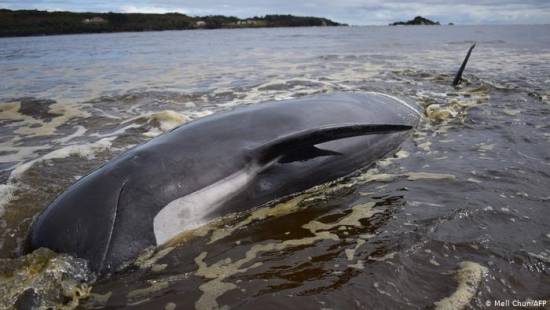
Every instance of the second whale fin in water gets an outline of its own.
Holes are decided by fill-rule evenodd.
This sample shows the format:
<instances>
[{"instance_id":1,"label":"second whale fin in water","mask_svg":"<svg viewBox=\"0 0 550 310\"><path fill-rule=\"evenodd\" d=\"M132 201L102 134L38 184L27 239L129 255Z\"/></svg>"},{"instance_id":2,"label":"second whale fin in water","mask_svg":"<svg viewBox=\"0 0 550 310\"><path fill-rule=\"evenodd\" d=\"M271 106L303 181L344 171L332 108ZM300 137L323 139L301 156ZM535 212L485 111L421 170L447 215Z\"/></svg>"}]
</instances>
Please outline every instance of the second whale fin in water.
<instances>
[{"instance_id":1,"label":"second whale fin in water","mask_svg":"<svg viewBox=\"0 0 550 310\"><path fill-rule=\"evenodd\" d=\"M453 81L452 86L456 86L459 84L462 79L462 75L470 56L472 51L476 45L476 43L474 43L469 49L466 56L461 65Z\"/></svg>"},{"instance_id":2,"label":"second whale fin in water","mask_svg":"<svg viewBox=\"0 0 550 310\"><path fill-rule=\"evenodd\" d=\"M263 166L274 161L286 162L301 161L306 160L321 156L338 155L342 154L333 151L316 148L315 145L330 141L359 136L379 134L387 134L405 131L412 129L412 126L404 125L382 124L353 124L341 126L330 126L314 129L301 131L275 139L255 150L259 153L257 163Z\"/></svg>"}]
</instances>

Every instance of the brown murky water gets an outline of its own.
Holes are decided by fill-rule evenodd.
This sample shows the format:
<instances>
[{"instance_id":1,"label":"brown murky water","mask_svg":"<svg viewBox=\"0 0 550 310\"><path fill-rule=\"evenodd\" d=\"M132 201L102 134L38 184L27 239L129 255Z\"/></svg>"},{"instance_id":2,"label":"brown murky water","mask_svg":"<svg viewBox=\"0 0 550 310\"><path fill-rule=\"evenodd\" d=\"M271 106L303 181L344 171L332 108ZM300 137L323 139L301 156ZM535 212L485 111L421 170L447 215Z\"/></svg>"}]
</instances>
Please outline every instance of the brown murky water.
<instances>
[{"instance_id":1,"label":"brown murky water","mask_svg":"<svg viewBox=\"0 0 550 310\"><path fill-rule=\"evenodd\" d=\"M483 308L499 300L533 301L550 299L550 191L550 26L371 27L187 31L0 39L0 208L1 212L0 251L3 266L0 275L0 308L34 305L116 309L131 307L138 309L295 308L312 309ZM185 122L242 105L336 91L380 91L414 101L423 107L425 117L417 130L393 157L380 160L376 165L353 176L242 214L232 214L182 236L179 242L146 253L126 269L110 278L95 280L81 260L44 251L20 257L31 219L61 191L81 176L121 152ZM465 74L466 82L456 90L449 85L471 41L479 42Z\"/></svg>"}]
</instances>

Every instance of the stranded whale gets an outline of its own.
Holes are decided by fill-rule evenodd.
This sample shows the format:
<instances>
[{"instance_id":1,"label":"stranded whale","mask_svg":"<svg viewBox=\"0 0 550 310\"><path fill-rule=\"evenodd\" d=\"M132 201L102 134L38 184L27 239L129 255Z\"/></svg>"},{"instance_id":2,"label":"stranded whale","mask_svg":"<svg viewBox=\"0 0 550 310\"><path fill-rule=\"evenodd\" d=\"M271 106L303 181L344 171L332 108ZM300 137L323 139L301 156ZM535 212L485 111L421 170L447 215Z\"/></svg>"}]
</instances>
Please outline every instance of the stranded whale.
<instances>
[{"instance_id":1,"label":"stranded whale","mask_svg":"<svg viewBox=\"0 0 550 310\"><path fill-rule=\"evenodd\" d=\"M196 227L215 217L256 207L268 202L350 174L371 164L378 159L395 150L419 121L420 115L416 108L399 99L379 93L337 93L297 99L263 103L209 116L183 125L124 153L79 180L53 201L33 222L29 239L31 249L45 247L87 259L92 269L101 275L115 271L125 262L134 258L145 248L163 244L183 231Z\"/></svg>"}]
</instances>

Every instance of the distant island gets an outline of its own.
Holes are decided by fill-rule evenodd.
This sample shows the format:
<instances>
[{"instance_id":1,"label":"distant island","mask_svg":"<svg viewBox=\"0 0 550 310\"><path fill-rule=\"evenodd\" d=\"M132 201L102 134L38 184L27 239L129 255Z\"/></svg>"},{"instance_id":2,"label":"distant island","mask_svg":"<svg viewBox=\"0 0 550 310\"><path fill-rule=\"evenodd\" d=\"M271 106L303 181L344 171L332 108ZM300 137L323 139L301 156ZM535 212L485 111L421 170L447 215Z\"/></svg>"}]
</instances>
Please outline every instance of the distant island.
<instances>
[{"instance_id":1,"label":"distant island","mask_svg":"<svg viewBox=\"0 0 550 310\"><path fill-rule=\"evenodd\" d=\"M439 25L441 24L437 21L435 22L431 20L420 16L417 16L413 19L405 22L401 21L395 22L390 24L390 26L405 25Z\"/></svg>"},{"instance_id":2,"label":"distant island","mask_svg":"<svg viewBox=\"0 0 550 310\"><path fill-rule=\"evenodd\" d=\"M199 29L238 28L281 27L333 26L340 26L344 25L325 18L287 15L268 15L261 17L254 17L242 19L236 17L217 15L200 17L196 16L190 16L178 13L155 14L135 13L97 13L53 12L34 10L16 10L0 9L0 37L66 34L144 31Z\"/></svg>"}]
</instances>

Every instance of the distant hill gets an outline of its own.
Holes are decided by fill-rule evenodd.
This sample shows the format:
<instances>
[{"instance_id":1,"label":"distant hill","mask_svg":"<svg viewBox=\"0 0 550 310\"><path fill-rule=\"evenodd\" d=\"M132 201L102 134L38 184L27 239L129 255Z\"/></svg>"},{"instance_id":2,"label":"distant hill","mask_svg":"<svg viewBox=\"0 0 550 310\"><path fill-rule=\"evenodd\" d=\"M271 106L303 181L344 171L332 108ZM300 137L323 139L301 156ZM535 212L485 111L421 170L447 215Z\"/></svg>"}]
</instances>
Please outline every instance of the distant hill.
<instances>
[{"instance_id":1,"label":"distant hill","mask_svg":"<svg viewBox=\"0 0 550 310\"><path fill-rule=\"evenodd\" d=\"M389 25L391 26L404 25L439 25L441 24L437 21L435 22L426 18L419 16L417 16L413 19L405 22L401 21L395 22L391 24Z\"/></svg>"},{"instance_id":2,"label":"distant hill","mask_svg":"<svg viewBox=\"0 0 550 310\"><path fill-rule=\"evenodd\" d=\"M254 17L246 19L240 19L236 17L218 15L198 17L176 13L158 14L126 13L95 13L53 12L33 10L14 10L0 9L0 37L17 36L92 33L138 31L146 31L198 29L237 28L272 27L336 26L344 25L325 18L284 15L268 15L261 17Z\"/></svg>"}]
</instances>

